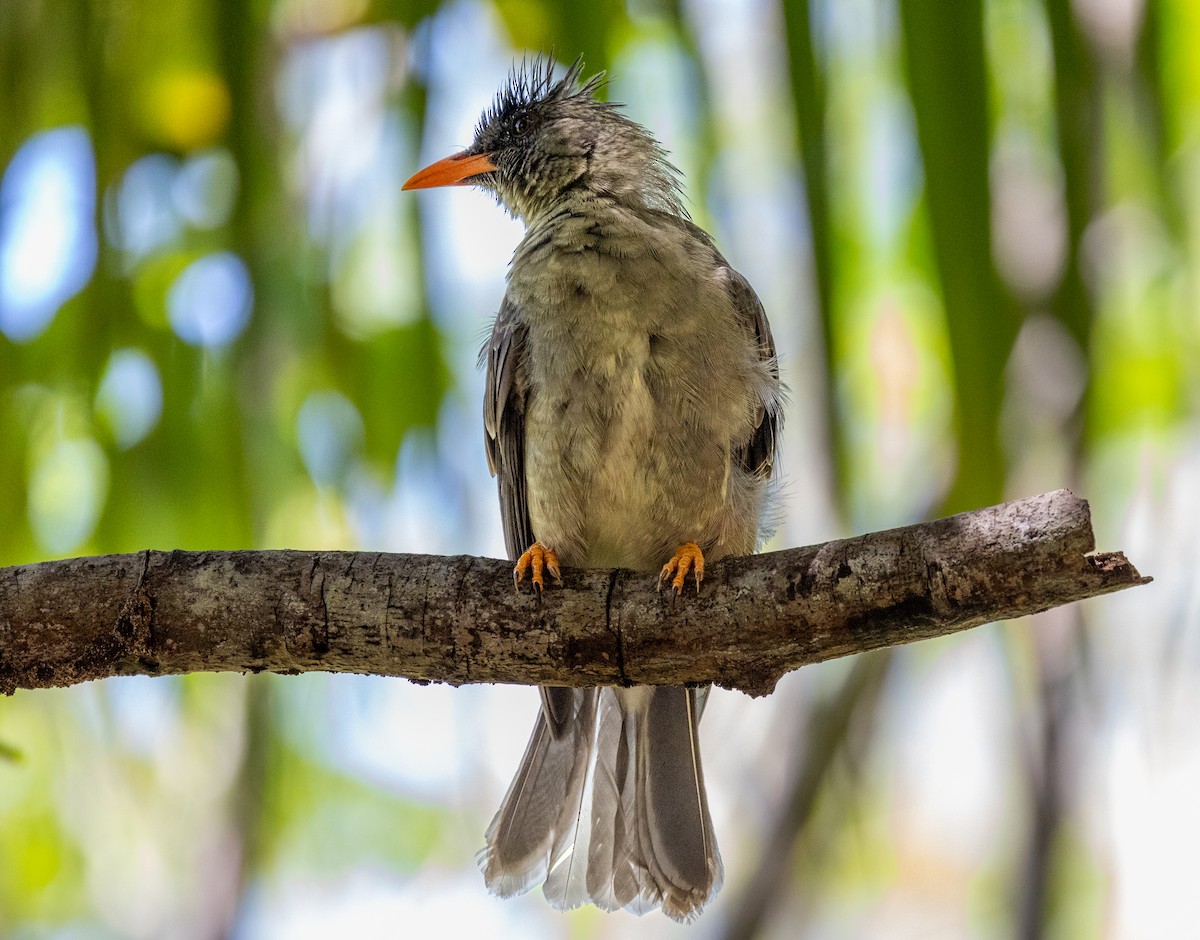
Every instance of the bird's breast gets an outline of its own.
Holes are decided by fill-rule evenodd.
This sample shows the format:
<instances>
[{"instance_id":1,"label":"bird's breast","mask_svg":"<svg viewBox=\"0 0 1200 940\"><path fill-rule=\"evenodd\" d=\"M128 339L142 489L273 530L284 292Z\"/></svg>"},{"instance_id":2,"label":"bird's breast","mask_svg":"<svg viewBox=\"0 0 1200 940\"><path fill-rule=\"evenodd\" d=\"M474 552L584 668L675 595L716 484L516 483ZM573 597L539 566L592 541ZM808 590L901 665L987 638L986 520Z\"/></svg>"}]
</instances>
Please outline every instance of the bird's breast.
<instances>
[{"instance_id":1,"label":"bird's breast","mask_svg":"<svg viewBox=\"0 0 1200 940\"><path fill-rule=\"evenodd\" d=\"M730 443L747 425L747 396L737 390L737 364L721 361L720 321L715 322L699 286L683 299L663 296L663 285L603 258L548 266L536 300L528 299L526 358L530 389L526 417L526 481L530 516L535 536L556 548L564 564L658 569L678 544L720 529L730 466Z\"/></svg>"}]
</instances>

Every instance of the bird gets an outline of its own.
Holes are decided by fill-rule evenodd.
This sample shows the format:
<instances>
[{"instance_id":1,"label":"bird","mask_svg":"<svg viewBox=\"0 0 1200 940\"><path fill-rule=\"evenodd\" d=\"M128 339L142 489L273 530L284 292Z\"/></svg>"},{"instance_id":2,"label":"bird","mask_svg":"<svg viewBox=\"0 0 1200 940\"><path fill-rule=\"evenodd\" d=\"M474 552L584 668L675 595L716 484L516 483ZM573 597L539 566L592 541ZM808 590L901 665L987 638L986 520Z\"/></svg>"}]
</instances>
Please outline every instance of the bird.
<instances>
[{"instance_id":1,"label":"bird","mask_svg":"<svg viewBox=\"0 0 1200 940\"><path fill-rule=\"evenodd\" d=\"M504 537L518 586L528 574L538 595L564 566L635 569L680 595L691 576L699 592L706 562L755 551L771 489L784 392L770 326L756 293L690 217L683 203L681 176L653 135L601 96L604 72L584 79L581 57L559 76L551 54L518 62L479 122L470 145L414 174L405 190L463 184L484 190L525 227L508 269L505 293L480 359L486 369L484 427L488 465L497 479ZM479 860L488 890L505 898L541 885L548 903L562 911L591 903L604 910L661 911L676 921L692 922L717 893L724 876L706 796L697 731L708 688L637 687L543 688L536 724L516 775L486 834Z\"/></svg>"}]
</instances>

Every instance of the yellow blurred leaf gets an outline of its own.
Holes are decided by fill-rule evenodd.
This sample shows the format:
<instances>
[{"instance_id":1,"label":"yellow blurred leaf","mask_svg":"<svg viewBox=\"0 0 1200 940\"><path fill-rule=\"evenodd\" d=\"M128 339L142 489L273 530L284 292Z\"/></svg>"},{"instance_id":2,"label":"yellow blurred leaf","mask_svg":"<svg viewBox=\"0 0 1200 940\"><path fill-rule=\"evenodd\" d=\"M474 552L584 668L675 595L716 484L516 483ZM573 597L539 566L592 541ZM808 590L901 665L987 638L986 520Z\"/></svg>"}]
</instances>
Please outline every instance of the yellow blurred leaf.
<instances>
[{"instance_id":1,"label":"yellow blurred leaf","mask_svg":"<svg viewBox=\"0 0 1200 940\"><path fill-rule=\"evenodd\" d=\"M151 79L143 101L143 119L149 134L170 149L187 152L211 145L219 139L228 124L231 111L231 101L228 88L219 76L209 71L192 69L163 72Z\"/></svg>"}]
</instances>

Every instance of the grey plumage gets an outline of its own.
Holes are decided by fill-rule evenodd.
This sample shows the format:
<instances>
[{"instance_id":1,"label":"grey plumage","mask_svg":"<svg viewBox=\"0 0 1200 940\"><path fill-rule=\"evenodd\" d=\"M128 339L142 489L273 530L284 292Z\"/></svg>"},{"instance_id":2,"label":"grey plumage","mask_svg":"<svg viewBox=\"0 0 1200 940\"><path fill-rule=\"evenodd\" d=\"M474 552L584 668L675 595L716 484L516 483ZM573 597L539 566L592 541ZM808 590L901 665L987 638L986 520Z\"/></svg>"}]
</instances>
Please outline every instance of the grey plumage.
<instances>
[{"instance_id":1,"label":"grey plumage","mask_svg":"<svg viewBox=\"0 0 1200 940\"><path fill-rule=\"evenodd\" d=\"M473 183L488 190L527 226L510 267L507 291L483 356L488 370L484 411L488 459L498 482L507 550L514 560L537 539L569 566L618 566L656 573L682 543L696 542L708 561L753 551L773 464L781 391L770 329L758 298L681 208L676 172L648 132L594 97L600 78L581 83L579 61L557 82L548 59L517 70L481 122L472 147L416 176L409 186ZM604 909L662 910L679 921L694 918L720 887L722 867L707 807L697 735L705 694L692 688L543 689L541 711L520 768L486 836L481 862L489 889L505 897L544 881L545 897L561 909L591 902Z\"/></svg>"}]
</instances>

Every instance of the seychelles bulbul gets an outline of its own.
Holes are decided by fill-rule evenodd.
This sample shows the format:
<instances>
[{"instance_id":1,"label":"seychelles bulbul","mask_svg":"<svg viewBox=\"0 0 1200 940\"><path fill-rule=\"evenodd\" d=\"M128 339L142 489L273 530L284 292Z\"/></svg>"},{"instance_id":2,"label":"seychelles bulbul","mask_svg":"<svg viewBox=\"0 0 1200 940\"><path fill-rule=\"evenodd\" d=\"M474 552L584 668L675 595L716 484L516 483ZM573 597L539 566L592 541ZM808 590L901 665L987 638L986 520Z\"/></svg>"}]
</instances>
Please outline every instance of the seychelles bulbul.
<instances>
[{"instance_id":1,"label":"seychelles bulbul","mask_svg":"<svg viewBox=\"0 0 1200 940\"><path fill-rule=\"evenodd\" d=\"M679 594L692 578L698 591L705 561L755 550L772 475L782 394L773 339L763 307L745 278L735 271L683 208L679 175L651 133L598 96L603 76L582 80L581 60L556 79L552 59L541 57L516 67L479 123L471 146L416 173L405 189L467 184L486 190L526 227L509 267L506 291L481 359L486 366L484 425L489 465L498 482L504 533L516 580L528 574L539 592L561 566L643 569ZM724 875L707 804L697 733L707 690L667 687L545 688L532 737L510 788L489 829L480 859L489 890L506 897L541 884L549 903L565 910L585 903L642 913L659 906L674 920L691 920L717 892Z\"/></svg>"}]
</instances>

